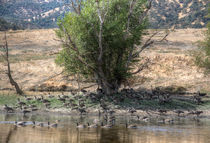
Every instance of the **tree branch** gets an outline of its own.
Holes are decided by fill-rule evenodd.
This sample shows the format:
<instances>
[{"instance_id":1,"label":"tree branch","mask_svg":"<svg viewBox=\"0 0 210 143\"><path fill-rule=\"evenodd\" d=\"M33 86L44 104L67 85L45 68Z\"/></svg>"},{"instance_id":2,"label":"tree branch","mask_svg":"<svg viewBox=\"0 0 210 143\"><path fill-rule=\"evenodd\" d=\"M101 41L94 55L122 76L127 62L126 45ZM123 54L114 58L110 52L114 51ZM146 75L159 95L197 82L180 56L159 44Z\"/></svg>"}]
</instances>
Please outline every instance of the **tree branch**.
<instances>
[{"instance_id":1,"label":"tree branch","mask_svg":"<svg viewBox=\"0 0 210 143\"><path fill-rule=\"evenodd\" d=\"M71 38L71 37L67 31L66 30L62 22L61 23L65 36L66 34L71 45L69 45L66 41L65 43L68 47L68 48L72 49L72 50L77 52L77 55L76 56L79 61L84 64L89 68L93 70L95 73L95 68L90 65L86 62L85 61L82 57L82 55L80 53L78 48Z\"/></svg>"},{"instance_id":2,"label":"tree branch","mask_svg":"<svg viewBox=\"0 0 210 143\"><path fill-rule=\"evenodd\" d=\"M100 5L99 0L96 0L97 6L98 16L100 21L99 34L98 36L99 40L99 55L98 60L100 64L102 63L103 51L102 40L103 30L103 26L105 19L106 16L108 12L109 6L107 6L107 10L104 12L103 12L105 8L105 1L103 0L103 5L102 12L100 9ZM108 3L109 5L109 0Z\"/></svg>"},{"instance_id":3,"label":"tree branch","mask_svg":"<svg viewBox=\"0 0 210 143\"><path fill-rule=\"evenodd\" d=\"M128 17L127 24L127 28L126 29L127 33L129 33L130 21L131 17L133 13L133 9L136 2L136 0L132 0L130 4L129 12Z\"/></svg>"},{"instance_id":4,"label":"tree branch","mask_svg":"<svg viewBox=\"0 0 210 143\"><path fill-rule=\"evenodd\" d=\"M142 15L139 16L139 24L141 24L144 19L147 15L151 7L151 1L149 1L149 4L146 9L142 14Z\"/></svg>"},{"instance_id":5,"label":"tree branch","mask_svg":"<svg viewBox=\"0 0 210 143\"><path fill-rule=\"evenodd\" d=\"M144 64L140 66L138 70L132 73L133 74L137 74L146 68L148 68L148 66L151 62L149 58L147 58L145 63Z\"/></svg>"}]
</instances>

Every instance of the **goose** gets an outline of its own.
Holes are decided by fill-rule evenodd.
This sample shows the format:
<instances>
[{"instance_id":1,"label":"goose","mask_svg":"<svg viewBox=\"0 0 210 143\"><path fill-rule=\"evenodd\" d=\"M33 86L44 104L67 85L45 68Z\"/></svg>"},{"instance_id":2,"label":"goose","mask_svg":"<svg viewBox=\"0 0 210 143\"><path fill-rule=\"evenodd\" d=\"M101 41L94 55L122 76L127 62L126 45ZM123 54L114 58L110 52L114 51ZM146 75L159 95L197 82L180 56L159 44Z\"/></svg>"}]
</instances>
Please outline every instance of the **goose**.
<instances>
[{"instance_id":1,"label":"goose","mask_svg":"<svg viewBox=\"0 0 210 143\"><path fill-rule=\"evenodd\" d=\"M104 125L102 121L101 123L101 128L110 128L114 126L111 124Z\"/></svg>"},{"instance_id":2,"label":"goose","mask_svg":"<svg viewBox=\"0 0 210 143\"><path fill-rule=\"evenodd\" d=\"M28 106L31 108L37 108L37 106L33 104Z\"/></svg>"},{"instance_id":3,"label":"goose","mask_svg":"<svg viewBox=\"0 0 210 143\"><path fill-rule=\"evenodd\" d=\"M46 103L44 104L46 108L50 108L51 103L50 105L50 103Z\"/></svg>"},{"instance_id":4,"label":"goose","mask_svg":"<svg viewBox=\"0 0 210 143\"><path fill-rule=\"evenodd\" d=\"M57 123L50 124L49 120L48 122L48 127L50 127L57 128L59 120L54 121Z\"/></svg>"},{"instance_id":5,"label":"goose","mask_svg":"<svg viewBox=\"0 0 210 143\"><path fill-rule=\"evenodd\" d=\"M26 126L26 122L24 121L19 121L18 123L16 120L14 125L19 126Z\"/></svg>"},{"instance_id":6,"label":"goose","mask_svg":"<svg viewBox=\"0 0 210 143\"><path fill-rule=\"evenodd\" d=\"M202 115L203 111L196 111L193 113L197 115L197 117L200 116L201 113Z\"/></svg>"},{"instance_id":7,"label":"goose","mask_svg":"<svg viewBox=\"0 0 210 143\"><path fill-rule=\"evenodd\" d=\"M5 104L4 110L6 110L6 112L13 112L15 110L11 107L7 106L7 104Z\"/></svg>"},{"instance_id":8,"label":"goose","mask_svg":"<svg viewBox=\"0 0 210 143\"><path fill-rule=\"evenodd\" d=\"M201 93L199 90L197 94L199 96L206 96L208 94L204 93Z\"/></svg>"},{"instance_id":9,"label":"goose","mask_svg":"<svg viewBox=\"0 0 210 143\"><path fill-rule=\"evenodd\" d=\"M43 122L39 122L38 121L37 126L43 127L44 125L44 123Z\"/></svg>"},{"instance_id":10,"label":"goose","mask_svg":"<svg viewBox=\"0 0 210 143\"><path fill-rule=\"evenodd\" d=\"M36 108L32 108L31 111L38 111L40 109Z\"/></svg>"},{"instance_id":11,"label":"goose","mask_svg":"<svg viewBox=\"0 0 210 143\"><path fill-rule=\"evenodd\" d=\"M158 110L158 111L160 114L167 113L167 110L161 109Z\"/></svg>"},{"instance_id":12,"label":"goose","mask_svg":"<svg viewBox=\"0 0 210 143\"><path fill-rule=\"evenodd\" d=\"M36 125L35 121L32 121L33 125L32 123L33 127L32 125L33 129Z\"/></svg>"},{"instance_id":13,"label":"goose","mask_svg":"<svg viewBox=\"0 0 210 143\"><path fill-rule=\"evenodd\" d=\"M43 96L41 96L42 100L40 100L44 103L50 103L50 101L46 99L45 100Z\"/></svg>"},{"instance_id":14,"label":"goose","mask_svg":"<svg viewBox=\"0 0 210 143\"><path fill-rule=\"evenodd\" d=\"M26 103L21 101L20 102L20 98L16 99L18 100L18 104L21 106L26 105Z\"/></svg>"},{"instance_id":15,"label":"goose","mask_svg":"<svg viewBox=\"0 0 210 143\"><path fill-rule=\"evenodd\" d=\"M97 124L93 124L91 125L88 123L87 122L88 128L97 128L99 126Z\"/></svg>"},{"instance_id":16,"label":"goose","mask_svg":"<svg viewBox=\"0 0 210 143\"><path fill-rule=\"evenodd\" d=\"M132 108L127 111L132 114L136 112L136 110Z\"/></svg>"},{"instance_id":17,"label":"goose","mask_svg":"<svg viewBox=\"0 0 210 143\"><path fill-rule=\"evenodd\" d=\"M57 99L65 103L66 99L61 97L62 96L58 95L59 98Z\"/></svg>"},{"instance_id":18,"label":"goose","mask_svg":"<svg viewBox=\"0 0 210 143\"><path fill-rule=\"evenodd\" d=\"M42 99L43 98L39 97L38 98L35 96L34 95L34 99L38 101L41 101Z\"/></svg>"},{"instance_id":19,"label":"goose","mask_svg":"<svg viewBox=\"0 0 210 143\"><path fill-rule=\"evenodd\" d=\"M22 110L22 111L25 116L26 113L30 113L32 111L25 109Z\"/></svg>"},{"instance_id":20,"label":"goose","mask_svg":"<svg viewBox=\"0 0 210 143\"><path fill-rule=\"evenodd\" d=\"M25 100L29 101L32 100L34 99L30 97L27 97L25 94L24 96Z\"/></svg>"},{"instance_id":21,"label":"goose","mask_svg":"<svg viewBox=\"0 0 210 143\"><path fill-rule=\"evenodd\" d=\"M48 96L47 94L48 98L54 98L54 96L49 93L48 92Z\"/></svg>"},{"instance_id":22,"label":"goose","mask_svg":"<svg viewBox=\"0 0 210 143\"><path fill-rule=\"evenodd\" d=\"M76 122L77 126L75 127L80 128L86 128L86 125L77 123Z\"/></svg>"},{"instance_id":23,"label":"goose","mask_svg":"<svg viewBox=\"0 0 210 143\"><path fill-rule=\"evenodd\" d=\"M174 121L174 120L170 118L168 118L164 120L166 121L164 122L173 123Z\"/></svg>"},{"instance_id":24,"label":"goose","mask_svg":"<svg viewBox=\"0 0 210 143\"><path fill-rule=\"evenodd\" d=\"M182 114L185 112L181 110L175 110L174 112L178 114L179 117L181 113Z\"/></svg>"},{"instance_id":25,"label":"goose","mask_svg":"<svg viewBox=\"0 0 210 143\"><path fill-rule=\"evenodd\" d=\"M126 128L130 128L135 129L137 128L137 125L131 125L133 124L129 125L126 123Z\"/></svg>"},{"instance_id":26,"label":"goose","mask_svg":"<svg viewBox=\"0 0 210 143\"><path fill-rule=\"evenodd\" d=\"M86 113L86 112L85 108L80 108L78 109L80 113L81 114Z\"/></svg>"}]
</instances>

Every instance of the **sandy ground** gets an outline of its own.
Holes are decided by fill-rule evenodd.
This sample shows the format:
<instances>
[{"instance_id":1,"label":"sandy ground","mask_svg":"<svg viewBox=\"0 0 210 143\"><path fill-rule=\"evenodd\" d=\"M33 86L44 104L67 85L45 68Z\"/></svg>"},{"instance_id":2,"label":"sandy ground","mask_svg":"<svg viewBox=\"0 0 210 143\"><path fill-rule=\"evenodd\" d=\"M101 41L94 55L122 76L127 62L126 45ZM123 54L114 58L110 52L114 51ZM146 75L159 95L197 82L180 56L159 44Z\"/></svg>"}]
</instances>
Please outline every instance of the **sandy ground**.
<instances>
[{"instance_id":1,"label":"sandy ground","mask_svg":"<svg viewBox=\"0 0 210 143\"><path fill-rule=\"evenodd\" d=\"M144 70L133 79L130 80L130 85L135 88L139 88L144 87L148 88L158 86L181 86L192 92L199 90L210 92L210 76L204 74L204 70L197 67L194 63L194 59L191 52L197 49L196 42L203 39L203 33L206 29L180 29L173 32L167 37L167 41L162 41L164 42L154 44L150 49L145 50L141 55L145 58L150 58L152 63L149 68ZM54 29L50 29L46 30L33 30L15 31L11 31L7 34L10 51L10 55L12 74L14 78L19 84L23 90L37 89L64 89L74 89L78 88L77 82L75 81L73 77L69 78L64 75L66 74L59 74L62 72L62 68L56 65L54 61L57 53L61 48L60 42L58 40L55 35ZM6 67L0 58L0 89L12 89L5 74ZM0 31L0 46L4 42L3 38L4 34ZM82 83L82 87L93 85L93 83ZM159 34L156 38L160 38L164 34ZM89 89L94 89L94 87Z\"/></svg>"}]
</instances>

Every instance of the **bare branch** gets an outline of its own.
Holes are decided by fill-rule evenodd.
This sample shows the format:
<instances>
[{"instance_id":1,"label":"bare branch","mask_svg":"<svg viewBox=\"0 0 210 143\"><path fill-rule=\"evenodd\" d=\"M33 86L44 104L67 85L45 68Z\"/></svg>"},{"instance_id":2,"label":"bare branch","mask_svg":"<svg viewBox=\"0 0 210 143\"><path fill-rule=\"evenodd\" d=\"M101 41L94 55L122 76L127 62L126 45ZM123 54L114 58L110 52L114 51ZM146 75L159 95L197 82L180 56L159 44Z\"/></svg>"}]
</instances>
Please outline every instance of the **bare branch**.
<instances>
[{"instance_id":1,"label":"bare branch","mask_svg":"<svg viewBox=\"0 0 210 143\"><path fill-rule=\"evenodd\" d=\"M145 10L142 14L142 15L139 16L139 24L141 24L146 17L151 7L151 1L149 1L149 4Z\"/></svg>"},{"instance_id":2,"label":"bare branch","mask_svg":"<svg viewBox=\"0 0 210 143\"><path fill-rule=\"evenodd\" d=\"M66 4L65 5L71 8L73 8L73 9L75 13L80 15L81 11L81 5L83 0L77 0L75 3L74 0L70 0L70 3Z\"/></svg>"},{"instance_id":3,"label":"bare branch","mask_svg":"<svg viewBox=\"0 0 210 143\"><path fill-rule=\"evenodd\" d=\"M136 71L131 74L137 74L146 68L148 68L148 67L151 62L149 58L147 58L145 63L139 67L137 71Z\"/></svg>"},{"instance_id":4,"label":"bare branch","mask_svg":"<svg viewBox=\"0 0 210 143\"><path fill-rule=\"evenodd\" d=\"M145 49L149 46L155 42L152 40L153 37L159 33L160 32L156 32L152 34L147 40L144 44L140 49L139 51L135 52L132 56L132 58L135 58L137 56Z\"/></svg>"}]
</instances>

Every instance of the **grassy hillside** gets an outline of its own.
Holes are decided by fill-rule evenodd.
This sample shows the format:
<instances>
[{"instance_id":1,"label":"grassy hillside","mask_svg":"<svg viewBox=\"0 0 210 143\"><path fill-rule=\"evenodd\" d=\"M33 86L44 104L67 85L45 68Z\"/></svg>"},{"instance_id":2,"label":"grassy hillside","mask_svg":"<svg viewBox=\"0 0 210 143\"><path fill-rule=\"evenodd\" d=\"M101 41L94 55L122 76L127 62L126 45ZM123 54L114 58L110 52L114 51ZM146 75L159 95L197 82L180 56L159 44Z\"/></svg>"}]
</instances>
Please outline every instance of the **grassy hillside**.
<instances>
[{"instance_id":1,"label":"grassy hillside","mask_svg":"<svg viewBox=\"0 0 210 143\"><path fill-rule=\"evenodd\" d=\"M57 27L56 22L58 18L63 16L65 12L69 11L68 7L64 5L69 2L65 1L59 0L47 0L49 1L41 0L2 0L2 4L0 6L0 17L4 18L8 21L14 22L19 24L26 28L48 28ZM207 13L207 6L208 0L154 0L152 4L152 8L150 14L150 21L151 23L150 28L168 28L174 26L177 28L184 28L188 27L195 28L200 28L206 25L208 20L205 16Z\"/></svg>"}]
</instances>

